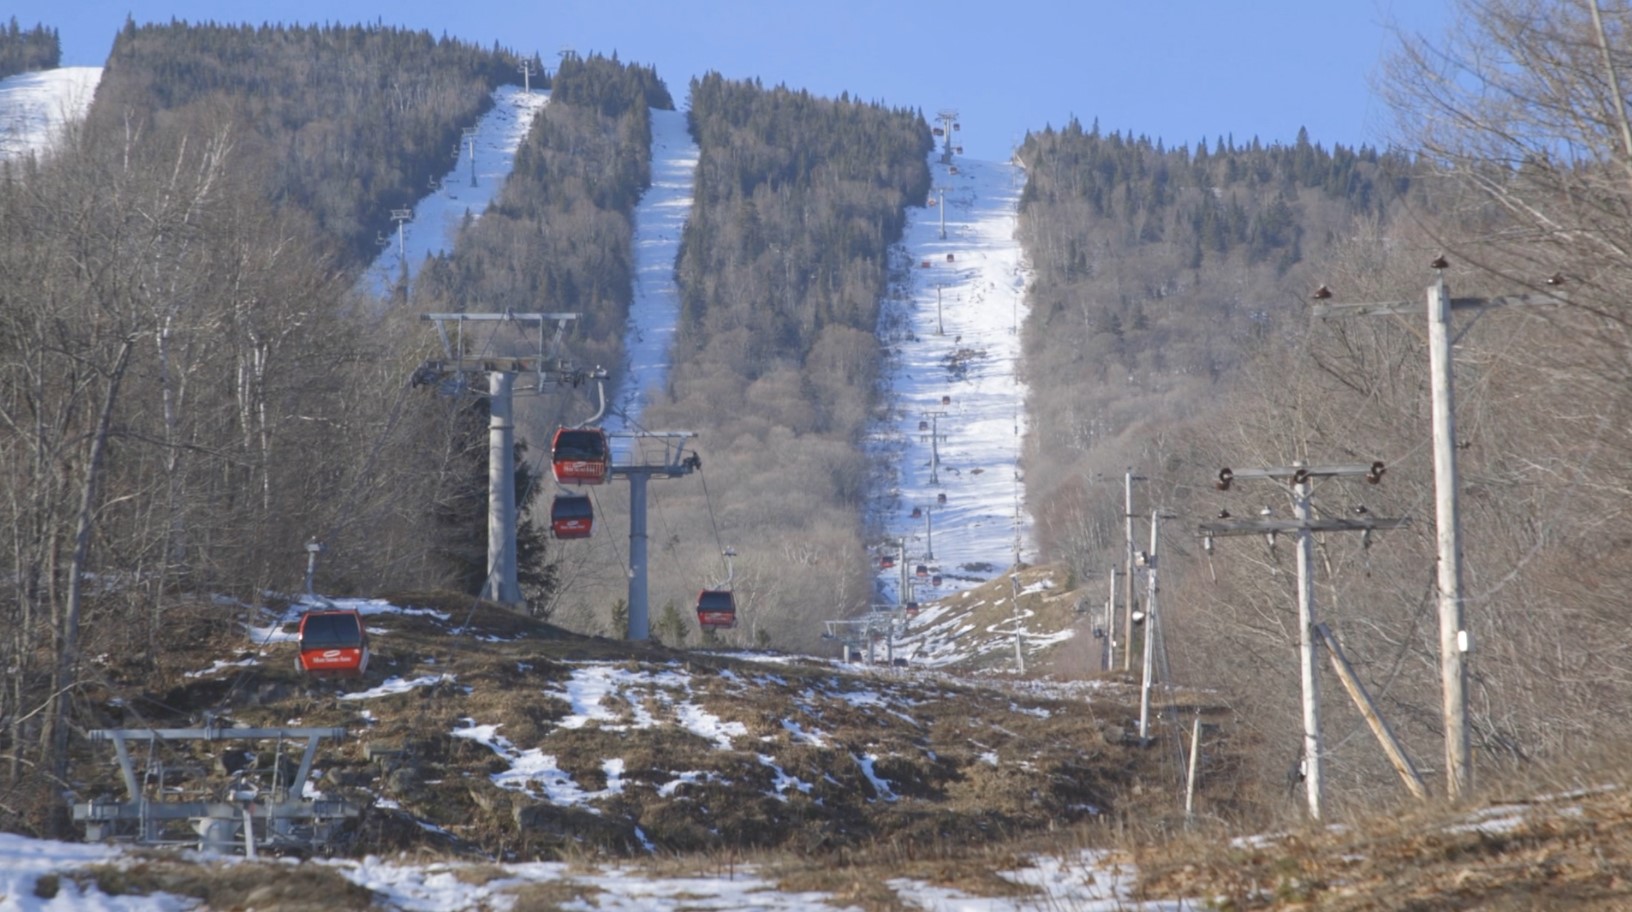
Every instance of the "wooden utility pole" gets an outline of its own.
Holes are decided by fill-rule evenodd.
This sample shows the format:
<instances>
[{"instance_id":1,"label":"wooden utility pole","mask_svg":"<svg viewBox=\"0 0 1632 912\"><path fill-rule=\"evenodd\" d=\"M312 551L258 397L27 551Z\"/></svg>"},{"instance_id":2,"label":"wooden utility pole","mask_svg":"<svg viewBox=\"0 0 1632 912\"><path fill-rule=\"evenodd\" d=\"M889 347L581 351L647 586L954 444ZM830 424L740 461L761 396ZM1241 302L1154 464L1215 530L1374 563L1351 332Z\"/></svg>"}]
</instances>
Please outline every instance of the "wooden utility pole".
<instances>
[{"instance_id":1,"label":"wooden utility pole","mask_svg":"<svg viewBox=\"0 0 1632 912\"><path fill-rule=\"evenodd\" d=\"M1291 466L1233 471L1227 467L1219 471L1217 487L1227 492L1235 481L1248 478L1277 480L1292 485L1294 516L1293 521L1265 519L1252 521L1230 520L1226 513L1219 522L1201 523L1199 531L1205 538L1245 535L1269 535L1272 541L1280 533L1294 533L1297 538L1298 598L1300 671L1303 707L1302 772L1311 819L1322 819L1323 782L1318 669L1316 662L1316 646L1312 536L1314 532L1357 531L1364 533L1406 525L1407 519L1379 519L1366 515L1359 518L1313 518L1310 501L1313 478L1360 476L1376 485L1385 471L1381 461L1365 465L1308 466L1300 462Z\"/></svg>"},{"instance_id":2,"label":"wooden utility pole","mask_svg":"<svg viewBox=\"0 0 1632 912\"><path fill-rule=\"evenodd\" d=\"M1112 670L1117 642L1115 635L1116 625L1116 602L1117 592L1116 579L1121 571L1113 564L1107 573L1109 589L1105 612L1104 640L1101 658L1101 671Z\"/></svg>"},{"instance_id":3,"label":"wooden utility pole","mask_svg":"<svg viewBox=\"0 0 1632 912\"><path fill-rule=\"evenodd\" d=\"M1453 310L1485 310L1501 307L1567 303L1563 294L1528 294L1483 298L1450 298L1444 279L1445 260L1442 256L1431 263L1437 277L1427 290L1428 340L1433 434L1440 666L1443 696L1442 714L1448 795L1454 802L1463 798L1471 787L1471 761L1466 702L1467 678L1466 659L1473 645L1465 624L1455 432L1452 337L1449 317ZM1402 315L1418 310L1409 300L1396 302L1316 305L1312 313L1318 317L1343 316ZM1331 296L1324 285L1315 297L1323 299ZM1555 277L1549 284L1563 284L1562 277Z\"/></svg>"},{"instance_id":4,"label":"wooden utility pole","mask_svg":"<svg viewBox=\"0 0 1632 912\"><path fill-rule=\"evenodd\" d=\"M1144 629L1139 734L1142 743L1148 739L1149 731L1150 700L1153 681L1153 666L1157 619L1156 614L1158 591L1157 571L1159 563L1158 551L1160 521L1162 517L1158 510L1151 513L1150 551L1142 557L1147 576L1147 595L1143 623Z\"/></svg>"},{"instance_id":5,"label":"wooden utility pole","mask_svg":"<svg viewBox=\"0 0 1632 912\"><path fill-rule=\"evenodd\" d=\"M1023 676L1025 672L1025 667L1023 649L1023 621L1018 602L1020 594L1018 586L1018 573L1010 574L1011 590L1011 605L1015 627L1014 634L1014 644L1017 674Z\"/></svg>"},{"instance_id":6,"label":"wooden utility pole","mask_svg":"<svg viewBox=\"0 0 1632 912\"><path fill-rule=\"evenodd\" d=\"M1124 576L1127 582L1124 588L1125 606L1123 621L1123 648L1122 671L1131 671L1131 654L1133 635L1133 616L1136 601L1134 581L1136 551L1134 537L1132 492L1134 481L1143 481L1143 477L1134 475L1131 467L1125 472L1125 504L1124 517L1125 535Z\"/></svg>"}]
</instances>

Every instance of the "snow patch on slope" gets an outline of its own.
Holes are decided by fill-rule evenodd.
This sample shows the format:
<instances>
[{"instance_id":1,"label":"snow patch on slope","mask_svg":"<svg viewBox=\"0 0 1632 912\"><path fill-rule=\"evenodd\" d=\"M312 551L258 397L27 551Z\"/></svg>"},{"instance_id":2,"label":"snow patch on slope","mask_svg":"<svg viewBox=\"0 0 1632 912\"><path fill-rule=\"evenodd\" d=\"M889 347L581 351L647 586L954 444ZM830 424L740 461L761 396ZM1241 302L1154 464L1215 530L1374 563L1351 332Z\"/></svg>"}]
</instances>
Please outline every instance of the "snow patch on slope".
<instances>
[{"instance_id":1,"label":"snow patch on slope","mask_svg":"<svg viewBox=\"0 0 1632 912\"><path fill-rule=\"evenodd\" d=\"M65 67L56 69L22 73L0 80L0 161L18 160L30 154L37 155L48 154L58 141L66 124L83 120L89 109L102 73L102 67Z\"/></svg>"}]
</instances>

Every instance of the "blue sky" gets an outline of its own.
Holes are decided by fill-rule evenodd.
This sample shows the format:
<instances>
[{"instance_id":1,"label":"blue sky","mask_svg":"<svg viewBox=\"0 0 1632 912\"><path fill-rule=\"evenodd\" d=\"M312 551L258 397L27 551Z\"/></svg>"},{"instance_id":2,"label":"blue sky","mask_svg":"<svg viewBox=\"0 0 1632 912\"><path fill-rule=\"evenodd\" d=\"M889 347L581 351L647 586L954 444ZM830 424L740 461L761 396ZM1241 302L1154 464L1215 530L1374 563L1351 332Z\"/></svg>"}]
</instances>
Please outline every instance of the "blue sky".
<instances>
[{"instance_id":1,"label":"blue sky","mask_svg":"<svg viewBox=\"0 0 1632 912\"><path fill-rule=\"evenodd\" d=\"M12 0L9 11L25 28L41 22L60 30L66 65L100 65L127 13L139 21L382 22L538 54L550 65L564 47L653 65L682 104L689 79L710 70L833 96L841 93L932 113L947 107L960 111L963 144L971 157L1003 158L1028 129L1062 125L1075 114L1086 126L1097 117L1103 129L1160 137L1170 145L1232 133L1237 141L1291 142L1302 125L1316 142L1388 146L1392 116L1376 99L1372 83L1393 40L1388 24L1432 34L1442 29L1453 0L1174 0L1170 2L911 0L666 0L538 0L359 3L354 0L287 0L275 4L187 0Z\"/></svg>"}]
</instances>

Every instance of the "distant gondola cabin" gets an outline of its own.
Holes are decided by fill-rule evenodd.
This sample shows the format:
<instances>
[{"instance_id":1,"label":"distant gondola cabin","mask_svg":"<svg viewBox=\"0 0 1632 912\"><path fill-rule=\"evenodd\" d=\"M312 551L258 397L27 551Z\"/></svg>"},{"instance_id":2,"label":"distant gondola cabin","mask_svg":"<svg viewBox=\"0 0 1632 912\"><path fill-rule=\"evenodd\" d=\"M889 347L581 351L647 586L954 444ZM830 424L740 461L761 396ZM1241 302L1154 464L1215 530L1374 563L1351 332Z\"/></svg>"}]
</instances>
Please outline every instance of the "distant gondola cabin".
<instances>
[{"instance_id":1,"label":"distant gondola cabin","mask_svg":"<svg viewBox=\"0 0 1632 912\"><path fill-rule=\"evenodd\" d=\"M319 610L306 612L300 620L298 631L298 667L303 673L316 677L359 677L366 672L370 655L366 628L359 612L355 610Z\"/></svg>"},{"instance_id":2,"label":"distant gondola cabin","mask_svg":"<svg viewBox=\"0 0 1632 912\"><path fill-rule=\"evenodd\" d=\"M733 592L726 590L705 590L699 594L696 611L699 624L703 629L729 629L736 627L736 618Z\"/></svg>"},{"instance_id":3,"label":"distant gondola cabin","mask_svg":"<svg viewBox=\"0 0 1632 912\"><path fill-rule=\"evenodd\" d=\"M943 579L941 575L937 574L931 577L931 585L935 587L941 586Z\"/></svg>"},{"instance_id":4,"label":"distant gondola cabin","mask_svg":"<svg viewBox=\"0 0 1632 912\"><path fill-rule=\"evenodd\" d=\"M929 570L927 565L920 564L916 566L915 571L916 576L921 577L929 577Z\"/></svg>"},{"instance_id":5,"label":"distant gondola cabin","mask_svg":"<svg viewBox=\"0 0 1632 912\"><path fill-rule=\"evenodd\" d=\"M585 495L557 495L552 502L551 513L551 531L555 538L565 540L589 538L592 534L593 520L593 508L590 498Z\"/></svg>"},{"instance_id":6,"label":"distant gondola cabin","mask_svg":"<svg viewBox=\"0 0 1632 912\"><path fill-rule=\"evenodd\" d=\"M552 441L551 456L554 476L558 482L589 485L605 483L610 478L611 461L609 445L605 432L597 428L562 428L557 430Z\"/></svg>"},{"instance_id":7,"label":"distant gondola cabin","mask_svg":"<svg viewBox=\"0 0 1632 912\"><path fill-rule=\"evenodd\" d=\"M896 562L893 556L886 555L880 557L879 562L880 569L890 569L896 566Z\"/></svg>"},{"instance_id":8,"label":"distant gondola cabin","mask_svg":"<svg viewBox=\"0 0 1632 912\"><path fill-rule=\"evenodd\" d=\"M921 507L913 507L911 511L911 518L920 518L923 516Z\"/></svg>"}]
</instances>

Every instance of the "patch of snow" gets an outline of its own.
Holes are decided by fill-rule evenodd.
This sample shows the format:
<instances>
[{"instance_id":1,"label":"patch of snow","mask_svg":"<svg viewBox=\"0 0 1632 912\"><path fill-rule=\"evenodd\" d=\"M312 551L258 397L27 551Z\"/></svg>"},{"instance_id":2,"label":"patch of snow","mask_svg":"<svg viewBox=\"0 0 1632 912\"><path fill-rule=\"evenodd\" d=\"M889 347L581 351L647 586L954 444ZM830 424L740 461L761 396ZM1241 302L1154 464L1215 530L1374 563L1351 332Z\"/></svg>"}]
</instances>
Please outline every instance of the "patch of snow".
<instances>
[{"instance_id":1,"label":"patch of snow","mask_svg":"<svg viewBox=\"0 0 1632 912\"><path fill-rule=\"evenodd\" d=\"M823 732L819 728L807 732L798 722L785 718L781 723L784 729L788 732L795 743L803 743L818 747L827 747L827 742Z\"/></svg>"},{"instance_id":2,"label":"patch of snow","mask_svg":"<svg viewBox=\"0 0 1632 912\"><path fill-rule=\"evenodd\" d=\"M407 679L394 675L381 684L368 690L340 695L339 700L352 701L370 699L407 692L416 688L436 685L444 682L451 683L455 680L452 675L443 674L439 675L427 675L411 679Z\"/></svg>"},{"instance_id":3,"label":"patch of snow","mask_svg":"<svg viewBox=\"0 0 1632 912\"><path fill-rule=\"evenodd\" d=\"M875 755L870 753L854 757L863 774L872 785L880 799L893 802L897 797L887 781L877 776L875 772L875 764L879 758Z\"/></svg>"},{"instance_id":4,"label":"patch of snow","mask_svg":"<svg viewBox=\"0 0 1632 912\"><path fill-rule=\"evenodd\" d=\"M66 124L84 121L102 74L102 67L62 67L49 70L20 73L0 80L0 161L17 160L29 155L45 155L50 153L60 139Z\"/></svg>"}]
</instances>

